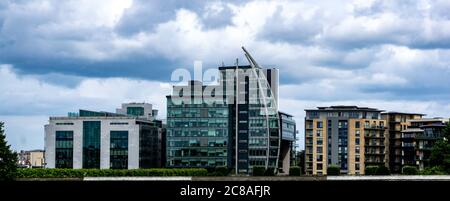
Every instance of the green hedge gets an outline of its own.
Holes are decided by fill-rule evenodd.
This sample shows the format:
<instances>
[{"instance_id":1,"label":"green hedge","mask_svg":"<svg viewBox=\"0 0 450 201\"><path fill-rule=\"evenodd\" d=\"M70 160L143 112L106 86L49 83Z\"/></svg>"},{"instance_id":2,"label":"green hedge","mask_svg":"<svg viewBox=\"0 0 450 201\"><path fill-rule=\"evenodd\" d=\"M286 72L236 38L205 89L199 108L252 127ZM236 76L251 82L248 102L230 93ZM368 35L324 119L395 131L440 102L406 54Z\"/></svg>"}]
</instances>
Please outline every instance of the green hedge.
<instances>
[{"instance_id":1,"label":"green hedge","mask_svg":"<svg viewBox=\"0 0 450 201\"><path fill-rule=\"evenodd\" d=\"M390 175L390 172L388 168L384 166L367 166L365 169L365 175Z\"/></svg>"},{"instance_id":2,"label":"green hedge","mask_svg":"<svg viewBox=\"0 0 450 201\"><path fill-rule=\"evenodd\" d=\"M290 167L289 171L289 175L292 176L300 176L301 174L301 168L298 166L293 166L291 167Z\"/></svg>"},{"instance_id":3,"label":"green hedge","mask_svg":"<svg viewBox=\"0 0 450 201\"><path fill-rule=\"evenodd\" d=\"M264 173L264 176L275 176L275 169L273 168L267 168Z\"/></svg>"},{"instance_id":4,"label":"green hedge","mask_svg":"<svg viewBox=\"0 0 450 201\"><path fill-rule=\"evenodd\" d=\"M264 166L253 166L253 170L252 175L255 176L263 176L265 175L265 171L266 171Z\"/></svg>"},{"instance_id":5,"label":"green hedge","mask_svg":"<svg viewBox=\"0 0 450 201\"><path fill-rule=\"evenodd\" d=\"M165 169L161 168L149 169L119 170L115 169L33 169L25 168L23 169L18 169L16 173L16 178L71 178L94 177L101 177L124 176L206 176L208 173L206 169L198 168L183 168Z\"/></svg>"},{"instance_id":6,"label":"green hedge","mask_svg":"<svg viewBox=\"0 0 450 201\"><path fill-rule=\"evenodd\" d=\"M335 165L330 165L329 167L328 165L327 171L327 175L340 175L340 167Z\"/></svg>"},{"instance_id":7,"label":"green hedge","mask_svg":"<svg viewBox=\"0 0 450 201\"><path fill-rule=\"evenodd\" d=\"M444 169L443 167L439 166L436 166L432 167L428 167L421 171L420 172L421 175L445 175L447 174Z\"/></svg>"},{"instance_id":8,"label":"green hedge","mask_svg":"<svg viewBox=\"0 0 450 201\"><path fill-rule=\"evenodd\" d=\"M418 169L414 166L404 166L402 169L402 174L405 175L417 175L418 173Z\"/></svg>"},{"instance_id":9,"label":"green hedge","mask_svg":"<svg viewBox=\"0 0 450 201\"><path fill-rule=\"evenodd\" d=\"M228 176L231 171L232 170L227 167L223 166L219 166L212 169L212 171L207 174L210 176Z\"/></svg>"}]
</instances>

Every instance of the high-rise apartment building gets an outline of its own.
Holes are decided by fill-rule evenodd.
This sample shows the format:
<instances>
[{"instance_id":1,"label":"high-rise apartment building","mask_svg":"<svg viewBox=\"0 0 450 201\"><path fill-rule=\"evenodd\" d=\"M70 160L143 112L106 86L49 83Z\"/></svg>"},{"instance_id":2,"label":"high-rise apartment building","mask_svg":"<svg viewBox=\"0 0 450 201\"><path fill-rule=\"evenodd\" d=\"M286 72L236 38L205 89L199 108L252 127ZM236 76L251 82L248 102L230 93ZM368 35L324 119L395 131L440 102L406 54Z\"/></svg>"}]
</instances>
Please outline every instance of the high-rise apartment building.
<instances>
[{"instance_id":1,"label":"high-rise apartment building","mask_svg":"<svg viewBox=\"0 0 450 201\"><path fill-rule=\"evenodd\" d=\"M402 166L415 166L422 170L430 165L431 150L435 142L442 137L442 133L443 129L448 121L448 119L438 118L424 118L420 119L413 119L407 120L409 126L401 132L402 148Z\"/></svg>"},{"instance_id":2,"label":"high-rise apartment building","mask_svg":"<svg viewBox=\"0 0 450 201\"><path fill-rule=\"evenodd\" d=\"M138 103L133 103L129 104L124 104L122 108L117 110L117 113L101 112L82 110L77 113L71 113L66 117L50 117L48 125L45 125L45 155L47 168L72 168L76 169L85 168L116 169L129 169L159 167L161 166L161 141L162 135L161 122L153 119L155 112L152 108L152 104Z\"/></svg>"},{"instance_id":3,"label":"high-rise apartment building","mask_svg":"<svg viewBox=\"0 0 450 201\"><path fill-rule=\"evenodd\" d=\"M383 119L387 121L386 126L388 130L389 150L388 159L389 157L389 168L391 172L396 173L401 173L402 163L402 131L406 130L410 124L409 120L413 120L420 119L425 115L423 114L412 113L394 112L383 112L381 115Z\"/></svg>"},{"instance_id":4,"label":"high-rise apartment building","mask_svg":"<svg viewBox=\"0 0 450 201\"><path fill-rule=\"evenodd\" d=\"M386 121L381 118L380 114L382 111L377 109L364 107L350 106L333 106L329 107L319 107L316 109L306 109L305 126L305 162L306 174L311 175L327 175L327 168L331 165L338 165L342 174L348 174L353 175L364 174L365 168L370 165L387 166L388 162L387 153L387 138Z\"/></svg>"}]
</instances>

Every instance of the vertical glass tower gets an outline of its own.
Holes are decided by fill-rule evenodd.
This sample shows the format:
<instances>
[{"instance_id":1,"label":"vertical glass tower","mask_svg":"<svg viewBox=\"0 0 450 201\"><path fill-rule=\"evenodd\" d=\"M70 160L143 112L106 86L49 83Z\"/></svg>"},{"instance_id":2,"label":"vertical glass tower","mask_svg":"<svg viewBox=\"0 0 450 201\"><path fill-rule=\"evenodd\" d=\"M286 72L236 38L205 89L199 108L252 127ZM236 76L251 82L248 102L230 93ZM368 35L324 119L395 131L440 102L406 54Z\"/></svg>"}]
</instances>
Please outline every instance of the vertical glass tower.
<instances>
[{"instance_id":1,"label":"vertical glass tower","mask_svg":"<svg viewBox=\"0 0 450 201\"><path fill-rule=\"evenodd\" d=\"M83 124L83 168L100 168L100 136L101 126L100 121L84 121Z\"/></svg>"},{"instance_id":2,"label":"vertical glass tower","mask_svg":"<svg viewBox=\"0 0 450 201\"><path fill-rule=\"evenodd\" d=\"M276 171L280 150L280 134L277 99L278 93L278 70L274 68L268 69L262 69L244 49L250 65L223 66L219 68L219 84L206 86L198 81L190 81L187 86L174 86L173 94L167 97L167 121L168 125L167 132L167 166L172 167L184 166L193 167L207 167L226 166L234 169L236 174L250 174L253 166L260 166Z\"/></svg>"},{"instance_id":3,"label":"vertical glass tower","mask_svg":"<svg viewBox=\"0 0 450 201\"><path fill-rule=\"evenodd\" d=\"M204 88L199 82L190 82L188 86L183 89L188 91L180 90L186 94L191 91L191 96L188 96L186 101L191 103L174 104L172 100L172 96L167 96L167 150L167 166L174 167L204 167L229 166L228 156L229 156L228 148L229 118L228 119L229 110L228 106L224 104L208 104L204 101L194 101L197 95L194 92L194 86L200 86Z\"/></svg>"},{"instance_id":4,"label":"vertical glass tower","mask_svg":"<svg viewBox=\"0 0 450 201\"><path fill-rule=\"evenodd\" d=\"M56 131L55 133L56 137L55 142L55 167L58 168L72 168L73 166L73 131Z\"/></svg>"}]
</instances>

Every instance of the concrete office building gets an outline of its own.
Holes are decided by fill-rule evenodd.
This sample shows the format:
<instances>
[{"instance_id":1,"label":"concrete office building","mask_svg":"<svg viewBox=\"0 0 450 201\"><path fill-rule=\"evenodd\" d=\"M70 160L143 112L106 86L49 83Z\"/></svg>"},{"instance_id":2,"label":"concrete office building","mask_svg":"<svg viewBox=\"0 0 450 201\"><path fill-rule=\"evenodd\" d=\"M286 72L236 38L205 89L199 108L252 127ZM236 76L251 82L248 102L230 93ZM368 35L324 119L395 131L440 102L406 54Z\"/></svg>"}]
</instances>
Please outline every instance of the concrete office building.
<instances>
[{"instance_id":1,"label":"concrete office building","mask_svg":"<svg viewBox=\"0 0 450 201\"><path fill-rule=\"evenodd\" d=\"M396 173L401 173L402 163L402 132L408 128L410 124L409 120L413 120L420 119L425 115L423 114L414 113L392 112L383 112L381 115L383 119L387 121L386 126L388 130L389 150L388 159L389 157L389 168L391 172Z\"/></svg>"},{"instance_id":2,"label":"concrete office building","mask_svg":"<svg viewBox=\"0 0 450 201\"><path fill-rule=\"evenodd\" d=\"M172 94L167 97L167 167L208 167L225 166L234 169L236 174L250 174L253 166L261 166L275 170L278 168L280 153L281 133L279 125L278 102L278 68L262 69L244 49L250 65L223 66L219 68L219 80L217 85L205 85L198 81L190 81L187 85L179 86L174 86Z\"/></svg>"},{"instance_id":3,"label":"concrete office building","mask_svg":"<svg viewBox=\"0 0 450 201\"><path fill-rule=\"evenodd\" d=\"M408 125L406 129L401 132L402 148L402 166L415 166L422 170L430 165L431 149L435 142L442 137L442 131L449 119L437 118L422 118L420 119L413 119L407 120Z\"/></svg>"},{"instance_id":4,"label":"concrete office building","mask_svg":"<svg viewBox=\"0 0 450 201\"><path fill-rule=\"evenodd\" d=\"M45 155L47 168L71 168L78 169L82 168L121 169L129 169L159 167L161 166L161 139L162 131L160 122L153 120L153 112L151 104L132 104L124 104L122 109L117 109L118 113L99 112L84 110L80 110L79 113L71 113L66 117L50 117L48 125L45 125Z\"/></svg>"},{"instance_id":5,"label":"concrete office building","mask_svg":"<svg viewBox=\"0 0 450 201\"><path fill-rule=\"evenodd\" d=\"M333 165L339 166L342 174L357 175L365 173L365 167L372 165L388 165L387 150L387 138L386 121L381 118L380 114L382 111L377 109L364 107L350 106L332 106L330 107L319 107L316 109L306 109L305 126L305 162L306 174L311 175L326 175L328 166Z\"/></svg>"}]
</instances>

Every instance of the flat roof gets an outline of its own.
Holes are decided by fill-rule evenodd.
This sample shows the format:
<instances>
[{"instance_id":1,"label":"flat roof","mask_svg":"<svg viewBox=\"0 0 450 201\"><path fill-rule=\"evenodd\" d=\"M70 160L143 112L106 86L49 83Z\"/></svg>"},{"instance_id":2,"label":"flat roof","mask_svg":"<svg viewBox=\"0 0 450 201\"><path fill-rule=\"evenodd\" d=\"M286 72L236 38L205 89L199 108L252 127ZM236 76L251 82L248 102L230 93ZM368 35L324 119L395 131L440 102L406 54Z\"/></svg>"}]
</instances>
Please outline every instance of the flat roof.
<instances>
[{"instance_id":1,"label":"flat roof","mask_svg":"<svg viewBox=\"0 0 450 201\"><path fill-rule=\"evenodd\" d=\"M423 118L421 119L411 119L406 121L415 122L443 122L446 120L442 118Z\"/></svg>"},{"instance_id":2,"label":"flat roof","mask_svg":"<svg viewBox=\"0 0 450 201\"><path fill-rule=\"evenodd\" d=\"M389 111L387 112L382 112L382 114L397 114L412 115L419 115L426 116L426 114L416 113L403 112Z\"/></svg>"},{"instance_id":3,"label":"flat roof","mask_svg":"<svg viewBox=\"0 0 450 201\"><path fill-rule=\"evenodd\" d=\"M321 107L317 107L317 109L305 109L305 111L368 111L381 112L385 110L380 110L375 108L363 107L354 106L342 105L337 105L335 106Z\"/></svg>"},{"instance_id":4,"label":"flat roof","mask_svg":"<svg viewBox=\"0 0 450 201\"><path fill-rule=\"evenodd\" d=\"M290 114L282 111L277 111L281 114L282 114L292 117L294 116Z\"/></svg>"}]
</instances>

